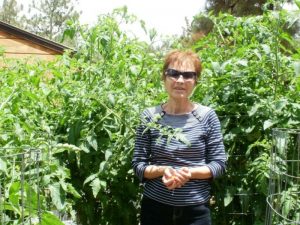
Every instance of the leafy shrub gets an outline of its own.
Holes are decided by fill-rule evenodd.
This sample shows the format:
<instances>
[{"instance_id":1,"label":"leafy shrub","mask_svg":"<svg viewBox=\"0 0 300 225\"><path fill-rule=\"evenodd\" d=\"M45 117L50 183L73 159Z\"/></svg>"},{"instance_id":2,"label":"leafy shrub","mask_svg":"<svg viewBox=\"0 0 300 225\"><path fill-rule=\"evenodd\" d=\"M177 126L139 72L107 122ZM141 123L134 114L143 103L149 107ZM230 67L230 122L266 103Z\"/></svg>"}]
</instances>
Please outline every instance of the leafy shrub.
<instances>
[{"instance_id":1,"label":"leafy shrub","mask_svg":"<svg viewBox=\"0 0 300 225\"><path fill-rule=\"evenodd\" d=\"M291 54L283 44L286 39L292 44L293 40L282 28L288 19L287 14L276 12L266 12L263 16L249 17L235 17L221 13L218 17L206 15L214 24L213 31L193 45L200 54L205 68L200 82L194 94L195 100L214 107L221 120L225 143L229 159L227 175L224 179L216 183L214 193L216 197L215 216L216 224L261 224L265 217L266 197L268 193L269 155L271 144L271 129L275 127L295 128L299 126L300 107L298 94L299 90L299 76L293 68L298 62L292 58L299 58L298 50ZM226 222L217 218L228 218Z\"/></svg>"}]
</instances>

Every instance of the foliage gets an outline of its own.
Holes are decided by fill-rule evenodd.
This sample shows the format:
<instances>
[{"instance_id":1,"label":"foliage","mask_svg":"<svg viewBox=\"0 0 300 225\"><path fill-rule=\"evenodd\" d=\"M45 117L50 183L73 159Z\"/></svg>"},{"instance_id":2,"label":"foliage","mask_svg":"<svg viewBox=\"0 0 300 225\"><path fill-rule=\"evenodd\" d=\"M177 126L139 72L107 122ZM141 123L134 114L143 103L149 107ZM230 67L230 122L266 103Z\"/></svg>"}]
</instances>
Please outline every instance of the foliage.
<instances>
[{"instance_id":1,"label":"foliage","mask_svg":"<svg viewBox=\"0 0 300 225\"><path fill-rule=\"evenodd\" d=\"M1 206L2 218L1 222L14 219L20 222L23 220L20 213L22 208L25 215L25 221L38 220L39 214L42 218L42 224L46 220L51 224L62 224L52 222L58 220L50 211L56 210L60 214L73 214L72 209L73 199L79 198L80 196L69 182L67 182L70 178L70 171L60 162L54 157L56 153L68 150L73 151L75 150L65 145L58 145L53 138L51 140L51 128L48 124L48 117L47 112L52 110L47 109L49 105L46 97L47 89L45 85L47 78L40 76L35 76L41 69L40 65L28 65L18 62L13 61L5 63L9 68L1 68L1 75L0 82L2 87L0 97L1 101L0 108L0 113L1 117L0 121L1 171L1 191L10 195L4 195L5 198L1 200ZM29 199L25 201L25 205L21 203L21 194L22 190ZM42 152L38 157L31 154L31 148ZM30 162L26 161L20 160L25 155ZM23 188L20 188L20 180L24 181ZM30 209L26 201L30 203ZM26 211L32 209L32 211Z\"/></svg>"},{"instance_id":2,"label":"foliage","mask_svg":"<svg viewBox=\"0 0 300 225\"><path fill-rule=\"evenodd\" d=\"M67 20L77 20L79 17L79 12L75 11L74 4L78 3L77 0L73 1L74 0L47 0L37 1L33 0L29 8L29 12L30 16L27 20L26 24L26 28L30 31L34 33L50 39L50 40L54 40L58 41L61 37L62 30L65 29Z\"/></svg>"},{"instance_id":3,"label":"foliage","mask_svg":"<svg viewBox=\"0 0 300 225\"><path fill-rule=\"evenodd\" d=\"M292 38L282 28L288 18L288 14L281 12L268 12L262 16L238 18L225 14L217 16L207 15L214 24L212 31L205 37L199 40L194 46L202 58L204 68L203 75L194 94L194 99L201 102L205 105L210 105L216 109L221 121L226 147L229 159L227 177L216 183L214 191L217 201L215 219L218 224L230 224L234 221L246 221L242 224L263 223L265 211L265 199L268 192L269 154L271 143L271 129L275 127L295 128L299 126L300 105L298 96L299 90L299 76L293 67L298 64L299 50L289 48L295 45ZM228 218L227 222L216 218ZM287 40L289 47L284 44ZM226 184L224 192L224 182Z\"/></svg>"},{"instance_id":4,"label":"foliage","mask_svg":"<svg viewBox=\"0 0 300 225\"><path fill-rule=\"evenodd\" d=\"M9 24L17 26L22 27L22 17L20 17L20 12L21 12L23 8L23 4L19 5L18 4L16 0L3 0L2 5L0 11L0 20Z\"/></svg>"},{"instance_id":5,"label":"foliage","mask_svg":"<svg viewBox=\"0 0 300 225\"><path fill-rule=\"evenodd\" d=\"M137 224L137 210L139 199L138 191L139 187L132 172L130 163L134 140L135 127L139 120L139 115L142 109L154 102L149 96L160 95L156 88L160 86L160 63L158 63L158 56L150 52L148 45L128 38L124 32L119 29L119 22L114 18L122 14L120 19L130 22L132 18L121 10L116 10L113 15L106 15L99 18L99 24L89 29L85 27L71 26L66 32L69 36L74 28L81 43L76 53L72 58L66 55L56 62L46 64L40 63L32 65L7 63L9 67L2 70L1 83L5 85L1 92L1 131L11 130L13 134L5 134L5 138L1 140L1 145L28 145L41 148L45 140L51 155L56 157L55 165L47 165L51 170L44 176L48 185L43 186L49 191L52 203L59 212L68 211L68 203L73 202L78 219L81 224ZM68 147L68 151L61 150ZM56 150L57 146L61 149Z\"/></svg>"},{"instance_id":6,"label":"foliage","mask_svg":"<svg viewBox=\"0 0 300 225\"><path fill-rule=\"evenodd\" d=\"M275 9L276 5L281 4L285 2L292 2L291 0L285 1L287 0L249 0L245 1L239 0L207 0L206 10L209 11L213 11L216 15L221 12L222 13L227 13L231 14L235 16L241 16L258 15L262 15L264 11L264 8L271 10Z\"/></svg>"},{"instance_id":7,"label":"foliage","mask_svg":"<svg viewBox=\"0 0 300 225\"><path fill-rule=\"evenodd\" d=\"M62 87L60 91L62 106L59 110L66 113L60 113L58 130L60 134L61 141L77 145L86 150L80 156L80 162L75 161L73 155L62 155L62 160L70 162L69 167L72 172L72 180L75 187L85 193L82 199L77 202L76 207L78 215L82 224L135 224L137 219L136 208L139 200L137 194L138 186L134 179L130 163L134 140L135 128L141 111L145 106L150 104L151 97L154 93L154 87L159 87L159 65L155 54L149 52L147 45L130 39L119 29L117 21L111 16L101 16L99 20L99 24L88 30L79 30L83 44L73 59L66 59L70 66L77 66L69 76L72 80L63 80ZM123 19L131 20L130 16L123 15ZM122 12L115 11L115 16ZM82 208L83 203L88 207Z\"/></svg>"},{"instance_id":8,"label":"foliage","mask_svg":"<svg viewBox=\"0 0 300 225\"><path fill-rule=\"evenodd\" d=\"M300 155L298 154L299 146L299 134L300 130L295 129L291 130L283 129L274 129L272 133L273 133L273 146L271 154L271 163L270 184L274 187L268 196L267 200L269 205L272 207L272 211L276 211L276 213L269 213L269 217L276 223L289 224L294 223L290 221L299 221L300 215L300 210L298 206L300 202L299 196L300 188L298 184L299 182L300 166L299 168Z\"/></svg>"}]
</instances>

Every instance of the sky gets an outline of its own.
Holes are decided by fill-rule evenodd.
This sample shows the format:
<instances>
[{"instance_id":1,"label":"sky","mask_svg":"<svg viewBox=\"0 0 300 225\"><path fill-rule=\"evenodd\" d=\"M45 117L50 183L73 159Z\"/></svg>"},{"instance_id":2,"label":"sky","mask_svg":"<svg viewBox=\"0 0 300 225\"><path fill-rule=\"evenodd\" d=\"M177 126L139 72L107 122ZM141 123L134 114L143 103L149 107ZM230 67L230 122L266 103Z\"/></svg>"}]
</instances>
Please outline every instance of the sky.
<instances>
[{"instance_id":1,"label":"sky","mask_svg":"<svg viewBox=\"0 0 300 225\"><path fill-rule=\"evenodd\" d=\"M97 21L98 15L112 12L113 9L125 6L126 5L128 9L128 13L136 15L140 19L145 21L147 29L154 28L160 35L169 36L182 34L184 26L186 28L186 23L185 19L186 17L190 23L195 15L204 9L206 0L78 0L78 4L75 6L78 11L81 11L81 15L80 19L82 24L88 24L92 25ZM136 25L129 28L134 34L142 40L149 41L149 39L137 23ZM32 0L16 0L26 6Z\"/></svg>"},{"instance_id":2,"label":"sky","mask_svg":"<svg viewBox=\"0 0 300 225\"><path fill-rule=\"evenodd\" d=\"M185 19L186 17L190 23L194 15L195 15L204 9L205 0L79 0L79 3L77 7L82 12L81 17L81 23L93 25L97 20L98 15L112 12L113 8L118 8L126 5L128 9L128 13L136 15L140 19L145 21L147 29L154 28L159 34L172 36L173 35L180 35L186 25ZM141 39L146 39L144 32L140 29L134 27L130 30Z\"/></svg>"}]
</instances>

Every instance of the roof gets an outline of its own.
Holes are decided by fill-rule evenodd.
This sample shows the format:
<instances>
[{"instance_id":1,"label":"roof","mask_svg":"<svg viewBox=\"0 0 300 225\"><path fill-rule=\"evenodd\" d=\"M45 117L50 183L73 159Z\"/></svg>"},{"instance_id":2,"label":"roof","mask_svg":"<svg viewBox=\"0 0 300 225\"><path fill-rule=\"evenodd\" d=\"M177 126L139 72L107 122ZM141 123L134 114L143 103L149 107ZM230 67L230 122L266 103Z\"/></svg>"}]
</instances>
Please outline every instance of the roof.
<instances>
[{"instance_id":1,"label":"roof","mask_svg":"<svg viewBox=\"0 0 300 225\"><path fill-rule=\"evenodd\" d=\"M19 28L6 23L2 21L0 21L0 30L6 31L8 33L13 34L11 35L22 37L22 38L35 43L42 46L58 52L62 54L65 50L70 50L71 48L58 43L42 37L34 34L25 30Z\"/></svg>"}]
</instances>

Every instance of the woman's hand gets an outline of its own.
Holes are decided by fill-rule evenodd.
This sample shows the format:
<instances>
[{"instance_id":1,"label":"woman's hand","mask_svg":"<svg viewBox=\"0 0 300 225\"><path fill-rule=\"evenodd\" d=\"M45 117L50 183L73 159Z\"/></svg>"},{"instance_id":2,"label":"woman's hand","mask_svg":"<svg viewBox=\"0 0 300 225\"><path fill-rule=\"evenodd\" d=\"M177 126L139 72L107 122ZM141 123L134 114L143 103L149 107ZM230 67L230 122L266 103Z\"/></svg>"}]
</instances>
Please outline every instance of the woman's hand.
<instances>
[{"instance_id":1,"label":"woman's hand","mask_svg":"<svg viewBox=\"0 0 300 225\"><path fill-rule=\"evenodd\" d=\"M177 173L175 169L171 168L166 168L163 175L162 180L165 186L170 190L175 189L177 185L176 178L176 173Z\"/></svg>"},{"instance_id":2,"label":"woman's hand","mask_svg":"<svg viewBox=\"0 0 300 225\"><path fill-rule=\"evenodd\" d=\"M165 185L169 190L173 190L173 189L182 187L185 183L189 181L191 177L191 173L188 167L183 167L177 170L170 168L165 169L164 174L162 178L162 180Z\"/></svg>"},{"instance_id":3,"label":"woman's hand","mask_svg":"<svg viewBox=\"0 0 300 225\"><path fill-rule=\"evenodd\" d=\"M182 167L175 172L177 172L176 175L177 188L180 188L181 187L187 182L191 179L191 173L189 168L187 167Z\"/></svg>"}]
</instances>

